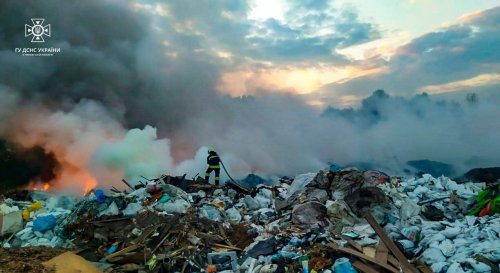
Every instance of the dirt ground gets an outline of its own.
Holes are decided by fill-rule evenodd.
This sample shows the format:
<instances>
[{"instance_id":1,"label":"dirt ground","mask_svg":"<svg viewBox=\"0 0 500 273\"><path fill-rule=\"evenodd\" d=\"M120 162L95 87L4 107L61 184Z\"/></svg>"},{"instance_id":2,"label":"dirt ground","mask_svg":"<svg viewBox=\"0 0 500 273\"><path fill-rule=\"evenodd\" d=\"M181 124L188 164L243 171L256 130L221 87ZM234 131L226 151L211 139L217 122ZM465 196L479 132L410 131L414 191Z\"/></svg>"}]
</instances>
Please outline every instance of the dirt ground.
<instances>
[{"instance_id":1,"label":"dirt ground","mask_svg":"<svg viewBox=\"0 0 500 273\"><path fill-rule=\"evenodd\" d=\"M0 247L0 273L15 273L19 272L30 273L50 273L55 272L55 270L43 268L42 262L44 262L67 251L64 249L56 249L44 247L15 248L5 249Z\"/></svg>"}]
</instances>

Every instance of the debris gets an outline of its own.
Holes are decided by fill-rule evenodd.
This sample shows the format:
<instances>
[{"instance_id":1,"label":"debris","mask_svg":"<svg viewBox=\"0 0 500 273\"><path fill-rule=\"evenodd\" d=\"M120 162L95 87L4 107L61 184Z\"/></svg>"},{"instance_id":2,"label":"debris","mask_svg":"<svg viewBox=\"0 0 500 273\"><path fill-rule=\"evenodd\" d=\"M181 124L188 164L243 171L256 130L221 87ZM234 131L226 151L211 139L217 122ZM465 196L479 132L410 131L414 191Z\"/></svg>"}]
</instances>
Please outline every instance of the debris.
<instances>
[{"instance_id":1,"label":"debris","mask_svg":"<svg viewBox=\"0 0 500 273\"><path fill-rule=\"evenodd\" d=\"M12 211L5 214L0 214L0 236L2 236L15 233L20 230L23 229L22 216L22 215L21 211Z\"/></svg>"},{"instance_id":2,"label":"debris","mask_svg":"<svg viewBox=\"0 0 500 273\"><path fill-rule=\"evenodd\" d=\"M109 206L108 208L103 211L99 213L99 216L107 215L108 216L112 216L117 215L119 214L119 210L118 207L114 201Z\"/></svg>"},{"instance_id":3,"label":"debris","mask_svg":"<svg viewBox=\"0 0 500 273\"><path fill-rule=\"evenodd\" d=\"M353 267L348 258L340 258L336 260L333 266L333 269L335 273L356 273L356 271Z\"/></svg>"},{"instance_id":4,"label":"debris","mask_svg":"<svg viewBox=\"0 0 500 273\"><path fill-rule=\"evenodd\" d=\"M123 182L129 192L96 190L79 199L42 192L19 195L19 200L4 198L0 203L2 235L7 235L1 245L13 249L27 249L37 246L50 246L55 248L78 249L78 255L109 272L239 272L295 272L302 271L322 273L349 272L356 269L362 272L416 272L417 268L425 273L432 271L442 273L452 270L467 272L490 272L500 260L498 248L500 219L496 213L497 184L471 183L458 183L444 176L436 178L426 174L420 177L404 178L392 177L380 171L336 168L281 179L273 186L259 184L265 182L256 176L249 176L251 184L260 183L252 188L245 188L233 180L222 188L181 177L165 176L146 180L136 185ZM18 217L14 222L5 220L13 213ZM0 257L0 269L6 263Z\"/></svg>"},{"instance_id":5,"label":"debris","mask_svg":"<svg viewBox=\"0 0 500 273\"><path fill-rule=\"evenodd\" d=\"M23 218L25 221L29 221L31 218L30 213L38 210L42 208L42 203L37 201L32 204L24 210L23 211Z\"/></svg>"},{"instance_id":6,"label":"debris","mask_svg":"<svg viewBox=\"0 0 500 273\"><path fill-rule=\"evenodd\" d=\"M277 243L276 239L273 237L270 238L265 240L257 241L251 244L244 250L244 254L243 259L245 259L249 257L256 258L261 255L268 255L274 253Z\"/></svg>"},{"instance_id":7,"label":"debris","mask_svg":"<svg viewBox=\"0 0 500 273\"><path fill-rule=\"evenodd\" d=\"M214 257L229 257L230 259L231 269L235 272L237 271L238 267L236 252L220 252L216 253L209 253L207 256L209 266L214 264ZM221 266L217 266L218 269L222 269L225 267Z\"/></svg>"},{"instance_id":8,"label":"debris","mask_svg":"<svg viewBox=\"0 0 500 273\"><path fill-rule=\"evenodd\" d=\"M387 235L373 217L373 216L369 214L365 217L369 224L370 224L377 234L387 247L396 257L403 267L403 271L406 272L411 272L418 273L418 272L408 261L404 255L400 251L390 238Z\"/></svg>"},{"instance_id":9,"label":"debris","mask_svg":"<svg viewBox=\"0 0 500 273\"><path fill-rule=\"evenodd\" d=\"M242 220L242 217L240 213L236 208L233 207L227 210L226 211L227 218L229 221L238 223L239 222Z\"/></svg>"},{"instance_id":10,"label":"debris","mask_svg":"<svg viewBox=\"0 0 500 273\"><path fill-rule=\"evenodd\" d=\"M318 202L314 201L294 206L292 213L292 222L295 224L300 225L304 227L311 227L316 225L320 227L324 227L328 225L327 218L327 210L325 206Z\"/></svg>"},{"instance_id":11,"label":"debris","mask_svg":"<svg viewBox=\"0 0 500 273\"><path fill-rule=\"evenodd\" d=\"M395 273L399 273L399 270L397 270L389 265L385 263L380 262L375 259L357 251L347 248L337 247L339 246L334 245L330 245L332 248L343 253L349 254L353 256L357 257L368 262L370 262L379 266L391 272Z\"/></svg>"},{"instance_id":12,"label":"debris","mask_svg":"<svg viewBox=\"0 0 500 273\"><path fill-rule=\"evenodd\" d=\"M56 224L56 218L52 215L47 215L49 216L40 217L36 218L33 222L33 228L32 228L34 232L44 232L50 230L54 228Z\"/></svg>"}]
</instances>

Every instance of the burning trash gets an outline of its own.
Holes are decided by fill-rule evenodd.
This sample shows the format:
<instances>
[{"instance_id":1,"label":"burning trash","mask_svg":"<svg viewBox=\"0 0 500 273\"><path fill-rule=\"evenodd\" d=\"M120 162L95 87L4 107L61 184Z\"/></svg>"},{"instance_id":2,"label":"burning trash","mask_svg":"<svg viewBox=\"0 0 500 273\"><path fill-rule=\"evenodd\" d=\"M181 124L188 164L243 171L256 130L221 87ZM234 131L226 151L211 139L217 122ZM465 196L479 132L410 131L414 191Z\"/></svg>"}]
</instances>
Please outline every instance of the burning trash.
<instances>
[{"instance_id":1,"label":"burning trash","mask_svg":"<svg viewBox=\"0 0 500 273\"><path fill-rule=\"evenodd\" d=\"M247 188L232 180L222 187L205 183L205 179L190 180L185 177L162 176L156 179L144 180L135 185L123 180L126 190L110 189L93 189L83 197L72 197L44 191L33 191L24 198L3 198L1 205L3 248L12 250L27 248L48 247L75 251L81 259L101 272L380 272L496 272L500 258L500 219L497 214L498 184L469 182L459 183L443 176L437 178L427 175L417 178L403 179L375 171L364 171L343 168L295 176L294 181L283 180L273 186L260 184L253 188Z\"/></svg>"}]
</instances>

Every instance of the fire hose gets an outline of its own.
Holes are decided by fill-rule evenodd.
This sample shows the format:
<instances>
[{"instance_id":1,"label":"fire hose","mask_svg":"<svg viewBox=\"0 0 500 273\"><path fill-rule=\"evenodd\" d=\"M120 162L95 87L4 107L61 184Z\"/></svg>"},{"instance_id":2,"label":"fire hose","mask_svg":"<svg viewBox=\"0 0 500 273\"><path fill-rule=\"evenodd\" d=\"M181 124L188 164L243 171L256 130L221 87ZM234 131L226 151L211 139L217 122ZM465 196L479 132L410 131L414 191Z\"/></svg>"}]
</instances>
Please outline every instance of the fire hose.
<instances>
[{"instance_id":1,"label":"fire hose","mask_svg":"<svg viewBox=\"0 0 500 273\"><path fill-rule=\"evenodd\" d=\"M219 156L219 158L220 162L225 172L228 176L232 183L229 183L228 186L238 191L242 191L248 194L252 194L252 190L247 188L243 186L239 183L233 179L227 170L224 164L220 158Z\"/></svg>"},{"instance_id":2,"label":"fire hose","mask_svg":"<svg viewBox=\"0 0 500 273\"><path fill-rule=\"evenodd\" d=\"M224 164L220 158L219 156L219 158L220 162L225 172L228 176L230 180L234 183L238 184L231 176L228 172Z\"/></svg>"}]
</instances>

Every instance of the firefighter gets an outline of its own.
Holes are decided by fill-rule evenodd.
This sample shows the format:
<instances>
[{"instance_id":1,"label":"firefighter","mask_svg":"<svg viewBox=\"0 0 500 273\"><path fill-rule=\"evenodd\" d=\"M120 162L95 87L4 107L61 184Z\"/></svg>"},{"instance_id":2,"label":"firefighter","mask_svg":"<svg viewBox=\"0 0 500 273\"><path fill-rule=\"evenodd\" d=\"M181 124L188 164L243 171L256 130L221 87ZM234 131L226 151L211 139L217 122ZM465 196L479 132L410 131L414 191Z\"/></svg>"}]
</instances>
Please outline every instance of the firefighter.
<instances>
[{"instance_id":1,"label":"firefighter","mask_svg":"<svg viewBox=\"0 0 500 273\"><path fill-rule=\"evenodd\" d=\"M205 179L206 183L210 183L209 182L210 175L212 171L215 171L215 185L219 186L220 176L220 159L214 149L209 149L208 152L207 161L208 167L205 174Z\"/></svg>"}]
</instances>

